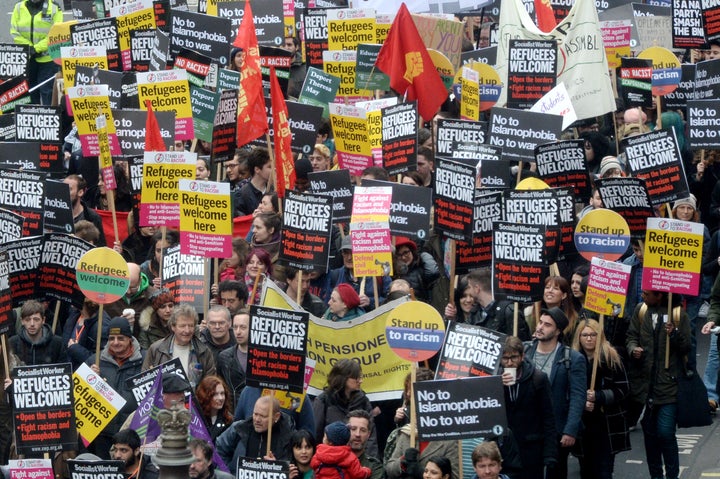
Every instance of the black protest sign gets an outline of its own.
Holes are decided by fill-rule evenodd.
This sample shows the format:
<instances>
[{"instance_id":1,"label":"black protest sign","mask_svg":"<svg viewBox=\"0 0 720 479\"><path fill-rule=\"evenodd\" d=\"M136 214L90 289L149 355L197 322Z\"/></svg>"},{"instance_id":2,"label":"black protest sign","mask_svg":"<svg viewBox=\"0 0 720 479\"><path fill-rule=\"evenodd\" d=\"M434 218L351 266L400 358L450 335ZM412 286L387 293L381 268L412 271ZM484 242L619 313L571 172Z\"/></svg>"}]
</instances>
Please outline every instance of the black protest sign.
<instances>
[{"instance_id":1,"label":"black protest sign","mask_svg":"<svg viewBox=\"0 0 720 479\"><path fill-rule=\"evenodd\" d=\"M534 149L541 144L554 142L559 139L562 128L562 116L528 111L516 110L506 108L492 107L491 116L488 132L488 144L503 148L503 157L508 160L527 161L534 162Z\"/></svg>"},{"instance_id":2,"label":"black protest sign","mask_svg":"<svg viewBox=\"0 0 720 479\"><path fill-rule=\"evenodd\" d=\"M173 294L176 303L182 302L191 304L196 310L201 311L203 307L204 299L204 257L180 254L180 244L176 245L163 250L162 273L163 287L167 289Z\"/></svg>"},{"instance_id":3,"label":"black protest sign","mask_svg":"<svg viewBox=\"0 0 720 479\"><path fill-rule=\"evenodd\" d=\"M621 58L620 77L621 96L625 104L626 108L635 107L650 107L652 103L651 81L652 81L652 59L628 58Z\"/></svg>"},{"instance_id":4,"label":"black protest sign","mask_svg":"<svg viewBox=\"0 0 720 479\"><path fill-rule=\"evenodd\" d=\"M162 373L162 375L174 374L178 375L187 380L187 375L186 375L181 362L179 358L174 358L166 362L148 369L136 375L126 379L126 387L132 392L135 402L139 404L142 399L149 393L158 374Z\"/></svg>"},{"instance_id":5,"label":"black protest sign","mask_svg":"<svg viewBox=\"0 0 720 479\"><path fill-rule=\"evenodd\" d=\"M144 153L146 134L145 128L147 117L147 110L137 110L127 109L117 110L113 109L112 114L116 129L116 134L124 157L125 156L142 156ZM154 111L160 130L163 141L168 149L172 146L174 140L175 126L175 111Z\"/></svg>"},{"instance_id":6,"label":"black protest sign","mask_svg":"<svg viewBox=\"0 0 720 479\"><path fill-rule=\"evenodd\" d=\"M237 466L237 477L245 479L266 479L270 477L274 479L289 479L290 475L289 468L289 463L286 461L274 461L248 457L240 457Z\"/></svg>"},{"instance_id":7,"label":"black protest sign","mask_svg":"<svg viewBox=\"0 0 720 479\"><path fill-rule=\"evenodd\" d=\"M709 42L720 39L720 4L712 0L705 0L701 2L701 6L704 34L707 42Z\"/></svg>"},{"instance_id":8,"label":"black protest sign","mask_svg":"<svg viewBox=\"0 0 720 479\"><path fill-rule=\"evenodd\" d=\"M321 107L290 101L286 102L288 110L288 121L292 132L291 147L293 152L301 153L308 156L313 152L314 146L317 142L317 132L318 126L322 120L323 108Z\"/></svg>"},{"instance_id":9,"label":"black protest sign","mask_svg":"<svg viewBox=\"0 0 720 479\"><path fill-rule=\"evenodd\" d=\"M281 232L281 242L279 259L290 266L303 270L316 270L326 271L329 259L332 218L332 197L324 195L317 195L287 191L283 201L283 226Z\"/></svg>"},{"instance_id":10,"label":"black protest sign","mask_svg":"<svg viewBox=\"0 0 720 479\"><path fill-rule=\"evenodd\" d=\"M95 4L94 0L71 0L71 7L74 19L83 21L84 20L90 20L98 18L97 6Z\"/></svg>"},{"instance_id":11,"label":"black protest sign","mask_svg":"<svg viewBox=\"0 0 720 479\"><path fill-rule=\"evenodd\" d=\"M41 145L37 142L2 142L0 145L0 164L2 167L26 170L41 170L40 163L40 155Z\"/></svg>"},{"instance_id":12,"label":"black protest sign","mask_svg":"<svg viewBox=\"0 0 720 479\"><path fill-rule=\"evenodd\" d=\"M487 145L477 145L475 154L480 173L478 178L477 187L490 188L510 188L512 179L510 162L502 159L502 149L498 147Z\"/></svg>"},{"instance_id":13,"label":"black protest sign","mask_svg":"<svg viewBox=\"0 0 720 479\"><path fill-rule=\"evenodd\" d=\"M473 237L472 242L458 242L456 246L456 274L465 274L469 270L492 265L492 242L493 222L502 220L502 191L483 190L478 191L475 197L473 223Z\"/></svg>"},{"instance_id":14,"label":"black protest sign","mask_svg":"<svg viewBox=\"0 0 720 479\"><path fill-rule=\"evenodd\" d=\"M522 109L529 108L545 94L555 87L557 76L557 42L553 40L532 40L510 39L509 44L508 78L507 97L507 107Z\"/></svg>"},{"instance_id":15,"label":"black protest sign","mask_svg":"<svg viewBox=\"0 0 720 479\"><path fill-rule=\"evenodd\" d=\"M250 322L246 379L247 384L255 387L285 390L302 393L304 389L305 359L307 351L307 336L309 312L270 308L252 305L250 311L251 320Z\"/></svg>"},{"instance_id":16,"label":"black protest sign","mask_svg":"<svg viewBox=\"0 0 720 479\"><path fill-rule=\"evenodd\" d=\"M14 111L15 107L22 104L29 104L31 101L30 92L30 88L27 77L23 75L15 77L0 83L0 111L3 115Z\"/></svg>"},{"instance_id":17,"label":"black protest sign","mask_svg":"<svg viewBox=\"0 0 720 479\"><path fill-rule=\"evenodd\" d=\"M285 34L283 2L256 2L252 3L253 17L257 37L259 45L282 47L284 42ZM242 13L245 11L245 1L239 2Z\"/></svg>"},{"instance_id":18,"label":"black protest sign","mask_svg":"<svg viewBox=\"0 0 720 479\"><path fill-rule=\"evenodd\" d=\"M348 169L337 170L321 172L309 172L308 177L310 184L310 188L313 193L326 194L334 198L332 217L334 223L350 221L353 197L353 187Z\"/></svg>"},{"instance_id":19,"label":"black protest sign","mask_svg":"<svg viewBox=\"0 0 720 479\"><path fill-rule=\"evenodd\" d=\"M236 146L237 122L238 98L238 89L221 90L218 107L213 124L212 135L212 159L213 163L219 162L222 163L233 158Z\"/></svg>"},{"instance_id":20,"label":"black protest sign","mask_svg":"<svg viewBox=\"0 0 720 479\"><path fill-rule=\"evenodd\" d=\"M667 94L663 97L664 103L664 107L668 110L680 110L684 112L687 119L687 112L686 110L687 102L695 98L695 92L694 94L695 85L694 83L696 71L696 65L685 63L681 65L681 80L676 89L672 92Z\"/></svg>"},{"instance_id":21,"label":"black protest sign","mask_svg":"<svg viewBox=\"0 0 720 479\"><path fill-rule=\"evenodd\" d=\"M61 181L57 181L48 179L45 184L44 217L44 232L70 233L74 233L74 220L71 206L69 185Z\"/></svg>"},{"instance_id":22,"label":"black protest sign","mask_svg":"<svg viewBox=\"0 0 720 479\"><path fill-rule=\"evenodd\" d=\"M561 220L560 211L561 205L555 190L546 189L542 190L504 190L503 195L503 221L521 224L543 225L547 227L545 235L546 246L545 259L547 263L555 262L560 249L561 239Z\"/></svg>"},{"instance_id":23,"label":"black protest sign","mask_svg":"<svg viewBox=\"0 0 720 479\"><path fill-rule=\"evenodd\" d=\"M720 97L720 60L709 60L696 63L695 86L695 100L714 99Z\"/></svg>"},{"instance_id":24,"label":"black protest sign","mask_svg":"<svg viewBox=\"0 0 720 479\"><path fill-rule=\"evenodd\" d=\"M18 239L22 237L22 230L24 221L24 217L9 210L0 208L0 245L5 244L6 242Z\"/></svg>"},{"instance_id":25,"label":"black protest sign","mask_svg":"<svg viewBox=\"0 0 720 479\"><path fill-rule=\"evenodd\" d=\"M0 207L22 215L25 219L23 230L23 236L33 236L43 233L44 185L46 177L45 173L26 171L8 170L0 169Z\"/></svg>"},{"instance_id":26,"label":"black protest sign","mask_svg":"<svg viewBox=\"0 0 720 479\"><path fill-rule=\"evenodd\" d=\"M198 52L209 57L223 66L228 66L228 52L229 46L232 42L231 33L231 20L187 11L171 9L171 20L170 53L173 58L184 48Z\"/></svg>"},{"instance_id":27,"label":"black protest sign","mask_svg":"<svg viewBox=\"0 0 720 479\"><path fill-rule=\"evenodd\" d=\"M125 470L125 462L118 460L82 460L72 459L67 462L70 479L123 479L126 475L124 474Z\"/></svg>"},{"instance_id":28,"label":"black protest sign","mask_svg":"<svg viewBox=\"0 0 720 479\"><path fill-rule=\"evenodd\" d=\"M13 386L12 391L14 420L18 453L33 457L52 452L77 449L77 433L73 408L72 377L72 364L53 364L38 366L18 366L12 372Z\"/></svg>"},{"instance_id":29,"label":"black protest sign","mask_svg":"<svg viewBox=\"0 0 720 479\"><path fill-rule=\"evenodd\" d=\"M117 109L121 107L123 87L123 72L98 69L80 65L75 68L75 86L84 85L99 84L108 85L108 96L111 108Z\"/></svg>"},{"instance_id":30,"label":"black protest sign","mask_svg":"<svg viewBox=\"0 0 720 479\"><path fill-rule=\"evenodd\" d=\"M502 222L496 222L493 234L493 270L495 274L493 278L493 294L496 300L502 299L520 302L531 302L539 300L542 296L544 287L543 283L548 271L544 256L546 227L541 225L521 224Z\"/></svg>"},{"instance_id":31,"label":"black protest sign","mask_svg":"<svg viewBox=\"0 0 720 479\"><path fill-rule=\"evenodd\" d=\"M159 29L156 30L150 57L150 66L149 71L158 71L165 70L170 58L170 33Z\"/></svg>"},{"instance_id":32,"label":"black protest sign","mask_svg":"<svg viewBox=\"0 0 720 479\"><path fill-rule=\"evenodd\" d=\"M27 45L18 45L6 43L0 43L0 81L8 80L11 78L26 75L29 57Z\"/></svg>"},{"instance_id":33,"label":"black protest sign","mask_svg":"<svg viewBox=\"0 0 720 479\"><path fill-rule=\"evenodd\" d=\"M434 202L434 225L437 230L443 232L446 237L467 242L472 241L473 215L473 208L475 193L476 169L465 164L437 157L435 164L434 189L435 193Z\"/></svg>"},{"instance_id":34,"label":"black protest sign","mask_svg":"<svg viewBox=\"0 0 720 479\"><path fill-rule=\"evenodd\" d=\"M673 129L663 129L640 135L623 139L621 144L626 156L631 173L635 176L646 180L647 189L653 204L659 205L687 197L689 193L689 188L683 166L682 158Z\"/></svg>"},{"instance_id":35,"label":"black protest sign","mask_svg":"<svg viewBox=\"0 0 720 479\"><path fill-rule=\"evenodd\" d=\"M305 51L308 67L314 67L320 70L323 70L323 52L328 50L327 8L309 8L304 11L303 20L303 26Z\"/></svg>"},{"instance_id":36,"label":"black protest sign","mask_svg":"<svg viewBox=\"0 0 720 479\"><path fill-rule=\"evenodd\" d=\"M507 420L505 411L504 390L501 376L493 376L416 382L414 385L419 439L422 441L449 440L496 437L501 435L507 430Z\"/></svg>"},{"instance_id":37,"label":"black protest sign","mask_svg":"<svg viewBox=\"0 0 720 479\"><path fill-rule=\"evenodd\" d=\"M181 48L174 60L174 67L186 70L188 74L188 80L190 84L199 87L204 87L205 81L211 70L212 59L207 56L186 48Z\"/></svg>"},{"instance_id":38,"label":"black protest sign","mask_svg":"<svg viewBox=\"0 0 720 479\"><path fill-rule=\"evenodd\" d=\"M476 159L476 154L479 145L485 143L486 135L487 123L467 120L438 119L436 145L436 155L441 157L463 159L461 158Z\"/></svg>"},{"instance_id":39,"label":"black protest sign","mask_svg":"<svg viewBox=\"0 0 720 479\"><path fill-rule=\"evenodd\" d=\"M673 48L700 48L706 41L704 34L702 22L702 12L700 8L700 2L691 0L671 0L672 16L672 42Z\"/></svg>"},{"instance_id":40,"label":"black protest sign","mask_svg":"<svg viewBox=\"0 0 720 479\"><path fill-rule=\"evenodd\" d=\"M417 139L418 115L416 102L409 102L381 109L382 127L382 150L383 166L391 177L408 171L417 169Z\"/></svg>"},{"instance_id":41,"label":"black protest sign","mask_svg":"<svg viewBox=\"0 0 720 479\"><path fill-rule=\"evenodd\" d=\"M93 20L69 25L71 40L73 46L86 46L105 47L108 61L108 69L116 71L122 71L121 51L119 41L119 35L117 27L117 19L112 17Z\"/></svg>"},{"instance_id":42,"label":"black protest sign","mask_svg":"<svg viewBox=\"0 0 720 479\"><path fill-rule=\"evenodd\" d=\"M150 68L150 64L151 54L155 37L155 30L130 30L130 37L131 69L137 72L147 72Z\"/></svg>"},{"instance_id":43,"label":"black protest sign","mask_svg":"<svg viewBox=\"0 0 720 479\"><path fill-rule=\"evenodd\" d=\"M132 71L127 71L122 73L121 98L121 108L126 109L140 109L136 72Z\"/></svg>"},{"instance_id":44,"label":"black protest sign","mask_svg":"<svg viewBox=\"0 0 720 479\"><path fill-rule=\"evenodd\" d=\"M501 364L500 360L507 335L479 326L451 321L447 329L443 346L439 357L435 378L440 379L452 379L479 376L489 376L499 374Z\"/></svg>"},{"instance_id":45,"label":"black protest sign","mask_svg":"<svg viewBox=\"0 0 720 479\"><path fill-rule=\"evenodd\" d=\"M7 252L7 257L9 273L9 280L12 296L13 307L17 307L23 304L27 299L38 299L35 294L36 280L38 276L38 266L40 262L43 240L43 236L36 236L32 237L26 237L8 242L3 244L2 249Z\"/></svg>"},{"instance_id":46,"label":"black protest sign","mask_svg":"<svg viewBox=\"0 0 720 479\"><path fill-rule=\"evenodd\" d=\"M540 178L551 187L559 187L568 186L573 187L575 196L585 202L590 196L592 185L588 170L584 145L584 140L567 140L538 146L535 150L535 160Z\"/></svg>"},{"instance_id":47,"label":"black protest sign","mask_svg":"<svg viewBox=\"0 0 720 479\"><path fill-rule=\"evenodd\" d=\"M70 303L79 308L83 306L84 296L76 281L76 265L81 256L93 248L92 244L72 235L57 233L51 233L44 236L39 267L37 290L43 291L46 297L56 299Z\"/></svg>"},{"instance_id":48,"label":"black protest sign","mask_svg":"<svg viewBox=\"0 0 720 479\"><path fill-rule=\"evenodd\" d=\"M12 329L14 329L15 324L14 317L11 313L12 309L12 297L9 279L9 272L8 255L6 251L0 251L0 334L6 334Z\"/></svg>"},{"instance_id":49,"label":"black protest sign","mask_svg":"<svg viewBox=\"0 0 720 479\"><path fill-rule=\"evenodd\" d=\"M471 63L476 62L491 65L495 65L497 56L497 46L491 46L461 53L461 66L471 67Z\"/></svg>"},{"instance_id":50,"label":"black protest sign","mask_svg":"<svg viewBox=\"0 0 720 479\"><path fill-rule=\"evenodd\" d=\"M574 240L574 235L576 224L575 206L576 200L572 186L555 188L554 191L558 200L560 221L560 233L561 237L558 255L558 260L563 260L577 253Z\"/></svg>"},{"instance_id":51,"label":"black protest sign","mask_svg":"<svg viewBox=\"0 0 720 479\"><path fill-rule=\"evenodd\" d=\"M432 190L428 188L420 188L416 186L375 180L362 180L362 186L392 187L392 194L389 223L391 234L395 236L406 236L416 241L419 240L423 241L428 238L429 228L428 219L432 204Z\"/></svg>"},{"instance_id":52,"label":"black protest sign","mask_svg":"<svg viewBox=\"0 0 720 479\"><path fill-rule=\"evenodd\" d=\"M16 141L40 142L39 169L57 176L65 175L62 147L64 140L61 130L62 125L60 107L56 107L33 105L18 105L15 116L16 136Z\"/></svg>"},{"instance_id":53,"label":"black protest sign","mask_svg":"<svg viewBox=\"0 0 720 479\"><path fill-rule=\"evenodd\" d=\"M628 224L632 238L641 240L645 238L647 219L655 216L653 207L644 179L632 177L624 178L609 178L596 180L596 184L604 208L609 209L621 215Z\"/></svg>"},{"instance_id":54,"label":"black protest sign","mask_svg":"<svg viewBox=\"0 0 720 479\"><path fill-rule=\"evenodd\" d=\"M9 142L15 141L16 137L16 128L15 123L14 113L0 115L0 142Z\"/></svg>"},{"instance_id":55,"label":"black protest sign","mask_svg":"<svg viewBox=\"0 0 720 479\"><path fill-rule=\"evenodd\" d=\"M129 174L130 189L133 214L135 218L139 218L139 206L141 202L142 186L142 172L144 161L144 156L137 156L135 157L131 157L127 159Z\"/></svg>"},{"instance_id":56,"label":"black protest sign","mask_svg":"<svg viewBox=\"0 0 720 479\"><path fill-rule=\"evenodd\" d=\"M687 103L687 112L689 136L690 146L694 149L716 149L720 148L720 119L717 114L720 109L720 100L689 100Z\"/></svg>"}]
</instances>

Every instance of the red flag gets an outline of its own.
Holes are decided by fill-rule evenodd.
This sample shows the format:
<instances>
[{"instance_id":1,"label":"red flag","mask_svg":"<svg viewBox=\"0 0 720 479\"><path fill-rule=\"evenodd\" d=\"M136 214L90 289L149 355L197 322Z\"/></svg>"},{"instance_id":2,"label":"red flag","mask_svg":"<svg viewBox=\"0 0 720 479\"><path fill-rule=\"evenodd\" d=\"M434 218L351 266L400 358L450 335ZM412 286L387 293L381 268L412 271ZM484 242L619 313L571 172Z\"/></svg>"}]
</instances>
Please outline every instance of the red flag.
<instances>
[{"instance_id":1,"label":"red flag","mask_svg":"<svg viewBox=\"0 0 720 479\"><path fill-rule=\"evenodd\" d=\"M418 109L422 117L427 120L431 119L445 100L448 94L444 84L430 57L419 33L404 2L398 12L377 58L376 66L390 77L390 86L397 92L403 95L407 94L408 100L418 100Z\"/></svg>"},{"instance_id":2,"label":"red flag","mask_svg":"<svg viewBox=\"0 0 720 479\"><path fill-rule=\"evenodd\" d=\"M158 122L154 112L152 108L152 104L150 100L146 100L145 103L147 110L147 115L145 131L145 152L160 151L166 151L167 149L162 137Z\"/></svg>"},{"instance_id":3,"label":"red flag","mask_svg":"<svg viewBox=\"0 0 720 479\"><path fill-rule=\"evenodd\" d=\"M545 33L551 32L556 27L557 23L550 1L551 0L534 0L534 4L536 15L538 28Z\"/></svg>"},{"instance_id":4,"label":"red flag","mask_svg":"<svg viewBox=\"0 0 720 479\"><path fill-rule=\"evenodd\" d=\"M250 2L245 3L245 12L235 40L233 45L242 49L245 53L241 70L241 77L238 104L237 145L242 146L268 132L268 124L262 87L262 77L258 44Z\"/></svg>"},{"instance_id":5,"label":"red flag","mask_svg":"<svg viewBox=\"0 0 720 479\"><path fill-rule=\"evenodd\" d=\"M290 129L288 118L288 109L280 86L275 71L274 67L270 67L271 99L274 132L273 145L276 164L276 170L277 178L276 189L278 197L283 198L286 188L293 189L296 177L291 146L292 135Z\"/></svg>"}]
</instances>

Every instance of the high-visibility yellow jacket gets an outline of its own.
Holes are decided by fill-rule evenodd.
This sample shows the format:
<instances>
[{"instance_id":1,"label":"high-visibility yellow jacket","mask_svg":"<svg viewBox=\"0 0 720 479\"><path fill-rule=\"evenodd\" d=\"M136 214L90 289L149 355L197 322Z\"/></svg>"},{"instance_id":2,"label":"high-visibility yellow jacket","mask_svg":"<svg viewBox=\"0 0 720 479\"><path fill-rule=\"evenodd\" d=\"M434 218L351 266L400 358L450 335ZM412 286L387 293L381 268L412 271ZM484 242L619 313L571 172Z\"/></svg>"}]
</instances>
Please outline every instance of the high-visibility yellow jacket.
<instances>
[{"instance_id":1,"label":"high-visibility yellow jacket","mask_svg":"<svg viewBox=\"0 0 720 479\"><path fill-rule=\"evenodd\" d=\"M33 15L26 4L28 0L24 0L17 3L14 8L11 19L11 34L16 44L32 46L37 54L35 60L40 63L52 61L52 59L48 53L48 33L53 24L63 22L63 12L61 6L56 3L52 0L44 0L40 11Z\"/></svg>"}]
</instances>

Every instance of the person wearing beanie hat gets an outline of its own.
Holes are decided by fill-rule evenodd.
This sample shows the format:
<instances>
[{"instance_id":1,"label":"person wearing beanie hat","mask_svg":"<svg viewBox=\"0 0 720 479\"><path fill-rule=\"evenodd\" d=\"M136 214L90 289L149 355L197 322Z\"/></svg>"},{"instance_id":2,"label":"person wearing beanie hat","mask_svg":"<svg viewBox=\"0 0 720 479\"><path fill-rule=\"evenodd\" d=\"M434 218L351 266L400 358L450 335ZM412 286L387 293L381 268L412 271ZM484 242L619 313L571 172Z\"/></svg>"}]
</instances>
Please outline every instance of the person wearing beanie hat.
<instances>
[{"instance_id":1,"label":"person wearing beanie hat","mask_svg":"<svg viewBox=\"0 0 720 479\"><path fill-rule=\"evenodd\" d=\"M599 174L598 175L601 179L605 178L618 177L622 177L623 175L622 168L620 163L616 157L612 156L605 156L602 160L600 164Z\"/></svg>"},{"instance_id":2,"label":"person wearing beanie hat","mask_svg":"<svg viewBox=\"0 0 720 479\"><path fill-rule=\"evenodd\" d=\"M557 307L542 309L536 328L533 342L526 347L526 359L538 369L546 374L550 381L553 412L558 436L559 450L556 463L548 466L548 478L567 478L567 463L568 457L582 428L582 417L587 395L587 362L581 354L563 343L561 339L564 329L568 328L569 320L563 309Z\"/></svg>"},{"instance_id":3,"label":"person wearing beanie hat","mask_svg":"<svg viewBox=\"0 0 720 479\"><path fill-rule=\"evenodd\" d=\"M151 306L146 308L141 312L139 321L140 331L138 335L138 339L143 349L147 350L152 343L167 336L172 333L168 324L174 308L176 304L174 296L170 291L164 289L156 291L151 295L150 300Z\"/></svg>"},{"instance_id":4,"label":"person wearing beanie hat","mask_svg":"<svg viewBox=\"0 0 720 479\"><path fill-rule=\"evenodd\" d=\"M351 285L345 283L341 283L334 288L331 294L328 303L328 308L324 314L324 318L333 321L347 321L356 318L366 312L360 307L360 298Z\"/></svg>"},{"instance_id":5,"label":"person wearing beanie hat","mask_svg":"<svg viewBox=\"0 0 720 479\"><path fill-rule=\"evenodd\" d=\"M673 217L674 217L680 220L698 222L699 220L699 215L697 207L697 200L694 194L690 194L688 197L679 199L674 202L672 210Z\"/></svg>"},{"instance_id":6,"label":"person wearing beanie hat","mask_svg":"<svg viewBox=\"0 0 720 479\"><path fill-rule=\"evenodd\" d=\"M326 426L322 445L318 445L311 461L311 467L315 472L315 479L365 479L370 477L371 472L370 468L362 466L358 458L351 449L348 443L350 439L350 431L346 423L335 421Z\"/></svg>"},{"instance_id":7,"label":"person wearing beanie hat","mask_svg":"<svg viewBox=\"0 0 720 479\"><path fill-rule=\"evenodd\" d=\"M241 71L244 59L244 52L242 48L235 47L231 51L229 58L229 69L235 71L239 72Z\"/></svg>"},{"instance_id":8,"label":"person wearing beanie hat","mask_svg":"<svg viewBox=\"0 0 720 479\"><path fill-rule=\"evenodd\" d=\"M109 453L113 436L120 430L123 423L137 407L137 403L131 389L127 386L127 379L141 373L144 358L143 351L137 339L133 337L129 322L125 317L117 316L108 321L108 341L101 351L99 362L93 353L86 361L93 371L103 378L112 388L126 400L126 404L117 415L91 444L88 449L103 459L111 459Z\"/></svg>"},{"instance_id":9,"label":"person wearing beanie hat","mask_svg":"<svg viewBox=\"0 0 720 479\"><path fill-rule=\"evenodd\" d=\"M300 192L305 192L309 187L309 182L308 173L312 172L313 168L310 162L307 158L299 158L295 163L295 170L296 176L295 185L295 189Z\"/></svg>"},{"instance_id":10,"label":"person wearing beanie hat","mask_svg":"<svg viewBox=\"0 0 720 479\"><path fill-rule=\"evenodd\" d=\"M430 291L433 284L440 276L440 271L436 261L430 253L418 251L417 244L407 237L398 236L395 243L396 249L396 267L395 278L405 279L410 285L416 299L426 302L430 301Z\"/></svg>"}]
</instances>

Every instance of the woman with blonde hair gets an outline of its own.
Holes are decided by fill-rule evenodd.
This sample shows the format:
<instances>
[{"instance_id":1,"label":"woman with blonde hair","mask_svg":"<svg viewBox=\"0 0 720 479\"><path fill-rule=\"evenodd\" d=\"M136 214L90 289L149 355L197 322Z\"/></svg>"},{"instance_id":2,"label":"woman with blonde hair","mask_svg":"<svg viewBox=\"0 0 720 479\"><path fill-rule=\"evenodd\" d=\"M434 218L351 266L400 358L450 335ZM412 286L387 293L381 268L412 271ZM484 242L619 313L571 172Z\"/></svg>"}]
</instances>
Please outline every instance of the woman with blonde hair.
<instances>
[{"instance_id":1,"label":"woman with blonde hair","mask_svg":"<svg viewBox=\"0 0 720 479\"><path fill-rule=\"evenodd\" d=\"M588 387L585 408L582 419L585 428L581 438L576 444L574 451L579 460L582 479L611 479L613 475L615 455L619 452L629 450L630 446L625 407L625 399L629 392L629 384L620 355L604 336L599 322L593 319L587 319L580 323L574 336L572 346L587 359ZM595 384L591 385L593 367L598 359Z\"/></svg>"}]
</instances>

